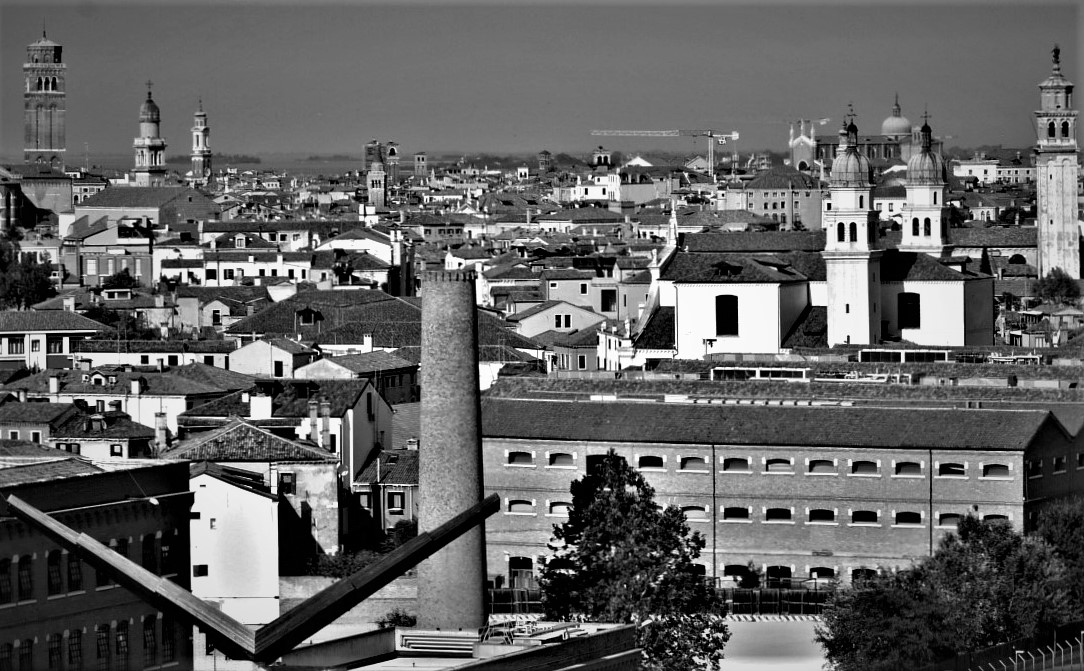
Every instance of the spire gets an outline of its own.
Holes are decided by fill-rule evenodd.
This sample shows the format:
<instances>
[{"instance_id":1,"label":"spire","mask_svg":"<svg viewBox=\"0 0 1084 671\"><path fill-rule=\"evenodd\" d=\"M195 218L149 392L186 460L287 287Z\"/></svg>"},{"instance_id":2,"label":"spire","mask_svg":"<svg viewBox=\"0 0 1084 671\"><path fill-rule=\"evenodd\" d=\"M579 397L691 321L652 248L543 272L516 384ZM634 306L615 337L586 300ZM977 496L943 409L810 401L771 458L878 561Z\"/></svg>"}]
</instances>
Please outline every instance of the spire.
<instances>
[{"instance_id":1,"label":"spire","mask_svg":"<svg viewBox=\"0 0 1084 671\"><path fill-rule=\"evenodd\" d=\"M152 98L151 90L153 85L153 82L149 79L145 82L147 89L148 93L147 94L147 99L149 102Z\"/></svg>"},{"instance_id":2,"label":"spire","mask_svg":"<svg viewBox=\"0 0 1084 671\"><path fill-rule=\"evenodd\" d=\"M921 129L922 152L929 153L932 147L932 130L928 123L930 116L928 113L928 109L925 108L922 116L923 122Z\"/></svg>"},{"instance_id":3,"label":"spire","mask_svg":"<svg viewBox=\"0 0 1084 671\"><path fill-rule=\"evenodd\" d=\"M892 109L892 116L898 117L902 115L902 111L899 103L899 99L898 92L896 92L894 105Z\"/></svg>"},{"instance_id":4,"label":"spire","mask_svg":"<svg viewBox=\"0 0 1084 671\"><path fill-rule=\"evenodd\" d=\"M848 108L846 128L847 139L849 148L857 148L858 142L858 128L854 121L857 116L854 111L853 102L848 104Z\"/></svg>"},{"instance_id":5,"label":"spire","mask_svg":"<svg viewBox=\"0 0 1084 671\"><path fill-rule=\"evenodd\" d=\"M1053 64L1052 69L1053 74L1057 75L1061 75L1060 64L1060 48L1056 42L1051 52Z\"/></svg>"}]
</instances>

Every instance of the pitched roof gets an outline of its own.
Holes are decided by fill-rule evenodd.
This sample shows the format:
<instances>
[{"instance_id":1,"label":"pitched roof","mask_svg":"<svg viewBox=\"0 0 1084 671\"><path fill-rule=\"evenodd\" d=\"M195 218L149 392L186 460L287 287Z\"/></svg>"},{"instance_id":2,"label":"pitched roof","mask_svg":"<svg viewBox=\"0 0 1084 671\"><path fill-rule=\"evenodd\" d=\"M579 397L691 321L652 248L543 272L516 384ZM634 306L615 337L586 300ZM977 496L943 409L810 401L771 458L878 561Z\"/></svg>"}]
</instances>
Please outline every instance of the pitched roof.
<instances>
[{"instance_id":1,"label":"pitched roof","mask_svg":"<svg viewBox=\"0 0 1084 671\"><path fill-rule=\"evenodd\" d=\"M624 221L623 215L601 208L590 207L561 210L537 216L536 220L540 222L551 222L600 223L611 223Z\"/></svg>"},{"instance_id":2,"label":"pitched roof","mask_svg":"<svg viewBox=\"0 0 1084 671\"><path fill-rule=\"evenodd\" d=\"M635 339L636 348L653 350L664 349L673 349L675 345L675 327L676 317L675 308L671 306L660 306L649 316L641 331L637 335Z\"/></svg>"},{"instance_id":3,"label":"pitched roof","mask_svg":"<svg viewBox=\"0 0 1084 671\"><path fill-rule=\"evenodd\" d=\"M338 462L336 455L305 443L281 437L236 417L222 427L180 442L159 454L163 458L208 461L273 462Z\"/></svg>"},{"instance_id":4,"label":"pitched roof","mask_svg":"<svg viewBox=\"0 0 1084 671\"><path fill-rule=\"evenodd\" d=\"M823 231L780 231L776 232L689 233L685 235L683 240L686 250L690 252L771 252L804 251L810 252L823 251L825 247L825 235Z\"/></svg>"},{"instance_id":5,"label":"pitched roof","mask_svg":"<svg viewBox=\"0 0 1084 671\"><path fill-rule=\"evenodd\" d=\"M419 483L418 450L386 450L381 452L361 469L354 479L355 484L416 485Z\"/></svg>"},{"instance_id":6,"label":"pitched roof","mask_svg":"<svg viewBox=\"0 0 1084 671\"><path fill-rule=\"evenodd\" d=\"M150 439L155 437L155 429L135 422L124 412L105 412L95 414L104 420L100 428L96 428L93 422L89 421L92 416L79 414L69 418L60 426L52 430L51 436L61 438L94 438L105 439L109 438L144 439Z\"/></svg>"},{"instance_id":7,"label":"pitched roof","mask_svg":"<svg viewBox=\"0 0 1084 671\"><path fill-rule=\"evenodd\" d=\"M22 485L37 482L48 482L83 475L101 473L104 469L74 455L54 458L48 457L26 459L24 458L0 459L0 488Z\"/></svg>"},{"instance_id":8,"label":"pitched roof","mask_svg":"<svg viewBox=\"0 0 1084 671\"><path fill-rule=\"evenodd\" d=\"M615 442L649 442L773 446L871 447L906 449L967 449L1022 450L1029 446L1052 416L1044 410L965 410L865 407L797 407L725 406L701 404L614 402L569 402L508 399L487 396L482 399L483 436L489 438L510 438Z\"/></svg>"},{"instance_id":9,"label":"pitched roof","mask_svg":"<svg viewBox=\"0 0 1084 671\"><path fill-rule=\"evenodd\" d=\"M229 353L237 348L235 341L220 340L118 340L78 339L72 341L70 349L74 353L89 353L98 352L121 353L168 353L172 352L211 353Z\"/></svg>"},{"instance_id":10,"label":"pitched roof","mask_svg":"<svg viewBox=\"0 0 1084 671\"><path fill-rule=\"evenodd\" d=\"M103 207L134 208L160 207L182 196L191 193L199 194L202 198L206 198L196 190L185 187L112 187L103 190L87 198L78 204L78 208L99 208Z\"/></svg>"},{"instance_id":11,"label":"pitched roof","mask_svg":"<svg viewBox=\"0 0 1084 671\"><path fill-rule=\"evenodd\" d=\"M0 388L7 390L17 390L24 389L31 393L42 394L48 392L50 376L58 376L60 383L60 392L66 394L107 395L126 394L130 386L130 381L140 379L143 386L141 393L145 395L184 396L201 396L224 393L230 387L225 387L209 372L201 368L220 370L201 364L191 364L162 372L133 370L125 371L123 367L115 366L100 367L88 373L92 378L86 382L82 381L83 370L46 370L4 385ZM106 378L112 376L116 380L114 384L93 385L96 373ZM228 376L239 376L240 374L221 371ZM251 383L251 378L241 375Z\"/></svg>"},{"instance_id":12,"label":"pitched roof","mask_svg":"<svg viewBox=\"0 0 1084 671\"><path fill-rule=\"evenodd\" d=\"M51 423L62 418L66 415L77 412L73 404L65 403L17 402L8 402L0 406L0 423Z\"/></svg>"},{"instance_id":13,"label":"pitched roof","mask_svg":"<svg viewBox=\"0 0 1084 671\"><path fill-rule=\"evenodd\" d=\"M990 228L949 228L949 243L958 247L1037 247L1037 227L992 227Z\"/></svg>"},{"instance_id":14,"label":"pitched roof","mask_svg":"<svg viewBox=\"0 0 1084 671\"><path fill-rule=\"evenodd\" d=\"M881 259L882 281L887 282L916 281L958 281L988 278L989 276L969 270L962 272L943 264L939 261L925 253L905 252L894 250L886 250Z\"/></svg>"},{"instance_id":15,"label":"pitched roof","mask_svg":"<svg viewBox=\"0 0 1084 671\"><path fill-rule=\"evenodd\" d=\"M331 417L343 417L350 408L357 405L360 395L372 384L366 379L341 380L313 379L299 380L263 380L257 386L272 395L272 418L307 418L309 414L309 399L314 398L326 398L330 405ZM180 417L249 417L251 408L251 400L245 400L246 391L237 391L181 413Z\"/></svg>"},{"instance_id":16,"label":"pitched roof","mask_svg":"<svg viewBox=\"0 0 1084 671\"><path fill-rule=\"evenodd\" d=\"M0 311L0 332L63 331L85 331L96 332L110 329L105 325L73 312L48 310L46 311Z\"/></svg>"},{"instance_id":17,"label":"pitched roof","mask_svg":"<svg viewBox=\"0 0 1084 671\"><path fill-rule=\"evenodd\" d=\"M355 373L365 373L406 368L415 368L416 364L382 350L375 350L367 353L344 355L326 358L327 361L340 365Z\"/></svg>"},{"instance_id":18,"label":"pitched roof","mask_svg":"<svg viewBox=\"0 0 1084 671\"><path fill-rule=\"evenodd\" d=\"M661 279L677 282L760 283L781 283L799 281L806 281L806 277L793 268L787 260L780 257L764 255L756 256L744 254L686 253L676 253L668 259L661 271Z\"/></svg>"}]
</instances>

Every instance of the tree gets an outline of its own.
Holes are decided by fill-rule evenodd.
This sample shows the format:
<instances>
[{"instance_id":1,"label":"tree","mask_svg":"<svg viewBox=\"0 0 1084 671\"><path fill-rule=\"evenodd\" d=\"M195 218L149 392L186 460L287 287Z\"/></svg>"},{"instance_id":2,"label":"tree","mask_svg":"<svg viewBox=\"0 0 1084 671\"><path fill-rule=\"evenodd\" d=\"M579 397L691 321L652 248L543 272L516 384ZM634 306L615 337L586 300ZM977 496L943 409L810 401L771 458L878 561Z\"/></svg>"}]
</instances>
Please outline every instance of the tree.
<instances>
[{"instance_id":1,"label":"tree","mask_svg":"<svg viewBox=\"0 0 1084 671\"><path fill-rule=\"evenodd\" d=\"M1050 504L1040 512L1036 532L1039 537L1049 544L1064 566L1069 587L1070 604L1076 618L1084 617L1084 499L1075 498Z\"/></svg>"},{"instance_id":2,"label":"tree","mask_svg":"<svg viewBox=\"0 0 1084 671\"><path fill-rule=\"evenodd\" d=\"M637 624L642 646L645 650L645 668L656 669L716 668L730 634L721 618L711 616L723 610L720 598L706 583L696 560L706 541L698 532L691 534L683 513L673 505L661 510L654 500L654 491L642 476L611 449L597 468L571 484L572 503L567 522L556 527L549 547L554 554L543 562L540 578L543 602L548 618L577 619ZM665 642L667 637L685 642L677 649Z\"/></svg>"},{"instance_id":3,"label":"tree","mask_svg":"<svg viewBox=\"0 0 1084 671\"><path fill-rule=\"evenodd\" d=\"M128 269L125 268L105 278L101 284L101 289L129 289L137 287L138 283L136 279L132 277Z\"/></svg>"},{"instance_id":4,"label":"tree","mask_svg":"<svg viewBox=\"0 0 1084 671\"><path fill-rule=\"evenodd\" d=\"M13 233L0 234L0 309L27 309L32 305L54 296L56 292L51 280L52 264L38 262L34 256L20 252L18 229Z\"/></svg>"},{"instance_id":5,"label":"tree","mask_svg":"<svg viewBox=\"0 0 1084 671\"><path fill-rule=\"evenodd\" d=\"M831 665L839 671L915 668L960 651L978 649L1024 637L1068 621L1071 614L1065 568L1051 546L1040 538L1021 535L1006 521L981 521L970 515L960 522L957 533L945 537L935 553L914 567L893 573L884 572L850 589L837 591L830 597L816 634Z\"/></svg>"},{"instance_id":6,"label":"tree","mask_svg":"<svg viewBox=\"0 0 1084 671\"><path fill-rule=\"evenodd\" d=\"M1060 304L1073 304L1080 298L1080 289L1078 284L1069 274L1059 267L1055 267L1050 270L1045 277L1039 279L1036 288L1039 297L1045 301Z\"/></svg>"}]
</instances>

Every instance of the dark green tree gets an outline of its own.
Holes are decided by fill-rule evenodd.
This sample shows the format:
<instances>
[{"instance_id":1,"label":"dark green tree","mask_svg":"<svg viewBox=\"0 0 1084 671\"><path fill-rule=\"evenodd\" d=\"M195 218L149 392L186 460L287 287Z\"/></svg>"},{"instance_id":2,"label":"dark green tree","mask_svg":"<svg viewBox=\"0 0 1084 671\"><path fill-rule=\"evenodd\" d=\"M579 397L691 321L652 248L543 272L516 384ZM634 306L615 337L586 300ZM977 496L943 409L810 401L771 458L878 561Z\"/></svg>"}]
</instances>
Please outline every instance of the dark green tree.
<instances>
[{"instance_id":1,"label":"dark green tree","mask_svg":"<svg viewBox=\"0 0 1084 671\"><path fill-rule=\"evenodd\" d=\"M25 254L20 251L18 229L14 229L16 233L0 234L0 309L27 309L32 305L57 295L51 280L52 267L50 263L40 263L30 254Z\"/></svg>"},{"instance_id":2,"label":"dark green tree","mask_svg":"<svg viewBox=\"0 0 1084 671\"><path fill-rule=\"evenodd\" d=\"M1050 504L1040 512L1036 532L1038 536L1051 546L1065 568L1071 604L1075 619L1084 616L1084 498L1075 498Z\"/></svg>"},{"instance_id":3,"label":"dark green tree","mask_svg":"<svg viewBox=\"0 0 1084 671\"><path fill-rule=\"evenodd\" d=\"M1080 298L1080 289L1078 284L1069 274L1059 267L1055 267L1050 270L1045 277L1039 279L1036 288L1038 295L1042 300L1058 304L1073 304Z\"/></svg>"},{"instance_id":4,"label":"dark green tree","mask_svg":"<svg viewBox=\"0 0 1084 671\"><path fill-rule=\"evenodd\" d=\"M1033 634L1041 628L1063 624L1072 616L1065 568L1051 546L1040 538L1023 536L1004 521L981 521L971 515L960 522L957 532L946 537L933 555L912 568L893 573L883 572L858 586L835 592L830 598L816 635L836 671L859 671L918 667L956 652L979 649Z\"/></svg>"},{"instance_id":5,"label":"dark green tree","mask_svg":"<svg viewBox=\"0 0 1084 671\"><path fill-rule=\"evenodd\" d=\"M645 649L645 668L657 669L716 669L729 633L719 614L723 606L714 589L708 586L696 561L705 544L701 534L691 533L681 510L673 506L662 509L654 500L654 489L612 449L595 469L571 484L572 503L568 521L555 527L550 547L553 554L543 562L540 578L543 603L548 617L638 624L642 645ZM674 648L677 639L687 642Z\"/></svg>"},{"instance_id":6,"label":"dark green tree","mask_svg":"<svg viewBox=\"0 0 1084 671\"><path fill-rule=\"evenodd\" d=\"M132 276L127 268L125 268L105 278L101 284L101 289L130 289L138 286L137 280Z\"/></svg>"}]
</instances>

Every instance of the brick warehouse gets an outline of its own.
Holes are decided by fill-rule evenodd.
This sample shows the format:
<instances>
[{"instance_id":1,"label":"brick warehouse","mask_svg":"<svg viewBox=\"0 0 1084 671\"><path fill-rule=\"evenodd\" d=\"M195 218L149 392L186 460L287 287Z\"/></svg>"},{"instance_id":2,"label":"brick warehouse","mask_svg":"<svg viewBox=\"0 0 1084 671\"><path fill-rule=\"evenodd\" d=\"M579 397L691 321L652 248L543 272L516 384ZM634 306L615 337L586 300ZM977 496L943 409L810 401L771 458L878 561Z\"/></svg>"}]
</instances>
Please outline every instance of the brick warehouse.
<instances>
[{"instance_id":1,"label":"brick warehouse","mask_svg":"<svg viewBox=\"0 0 1084 671\"><path fill-rule=\"evenodd\" d=\"M966 513L1010 521L1017 529L1024 526L1025 482L1036 491L1037 480L1025 478L1025 457L1032 453L1068 453L1080 448L1053 414L1039 410L902 409L861 407L796 407L617 401L546 401L488 397L483 400L483 444L485 481L502 496L502 511L487 522L487 557L490 576L503 575L510 586L530 587L554 525L565 520L570 484L611 447L646 476L660 504L674 504L684 509L691 529L701 532L708 542L701 559L708 576L740 575L751 560L771 583L778 578L836 577L846 582L862 570L909 565L912 559L927 555Z\"/></svg>"}]
</instances>

